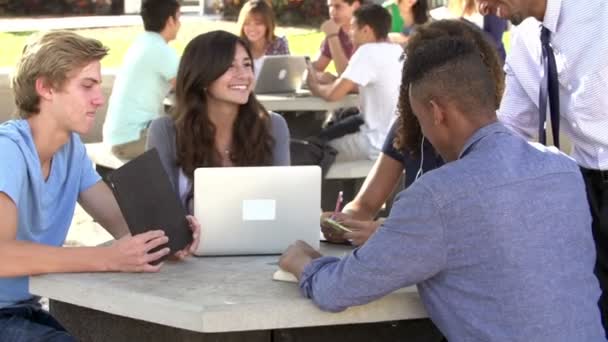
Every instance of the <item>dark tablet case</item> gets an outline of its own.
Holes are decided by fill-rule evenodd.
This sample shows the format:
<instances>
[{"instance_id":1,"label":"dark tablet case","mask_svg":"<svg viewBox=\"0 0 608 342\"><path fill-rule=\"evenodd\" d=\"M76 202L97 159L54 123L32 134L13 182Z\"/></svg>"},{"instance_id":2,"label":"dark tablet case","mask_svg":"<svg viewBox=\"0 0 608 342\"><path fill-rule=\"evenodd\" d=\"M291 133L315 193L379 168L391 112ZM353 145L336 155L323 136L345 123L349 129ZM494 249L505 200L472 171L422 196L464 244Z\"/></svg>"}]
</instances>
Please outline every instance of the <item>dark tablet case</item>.
<instances>
[{"instance_id":1,"label":"dark tablet case","mask_svg":"<svg viewBox=\"0 0 608 342\"><path fill-rule=\"evenodd\" d=\"M169 239L168 246L172 253L183 249L192 242L192 233L186 218L187 213L181 204L162 165L157 149L151 149L112 172L108 176L108 181L125 219L132 235L139 234L151 230L162 229ZM166 246L161 246L151 251L153 252Z\"/></svg>"}]
</instances>

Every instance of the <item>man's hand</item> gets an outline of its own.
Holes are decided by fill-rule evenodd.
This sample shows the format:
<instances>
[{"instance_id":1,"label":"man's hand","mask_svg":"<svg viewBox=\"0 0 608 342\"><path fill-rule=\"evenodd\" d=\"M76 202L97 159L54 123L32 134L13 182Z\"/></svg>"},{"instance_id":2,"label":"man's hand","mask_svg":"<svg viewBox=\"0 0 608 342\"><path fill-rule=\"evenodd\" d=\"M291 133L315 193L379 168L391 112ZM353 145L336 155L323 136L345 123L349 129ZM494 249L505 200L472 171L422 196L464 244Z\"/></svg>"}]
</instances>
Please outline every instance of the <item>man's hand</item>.
<instances>
[{"instance_id":1,"label":"man's hand","mask_svg":"<svg viewBox=\"0 0 608 342\"><path fill-rule=\"evenodd\" d=\"M279 259L279 267L284 270L293 274L299 279L305 267L313 260L322 256L321 254L305 242L298 240L287 249Z\"/></svg>"},{"instance_id":2,"label":"man's hand","mask_svg":"<svg viewBox=\"0 0 608 342\"><path fill-rule=\"evenodd\" d=\"M192 235L193 239L192 243L188 245L182 250L176 252L173 256L175 259L182 260L191 255L196 251L200 242L201 227L199 223L193 215L186 216L189 223L189 226L192 231Z\"/></svg>"},{"instance_id":3,"label":"man's hand","mask_svg":"<svg viewBox=\"0 0 608 342\"><path fill-rule=\"evenodd\" d=\"M383 223L384 219L380 217L380 219L373 221L368 221L349 219L343 220L342 224L352 230L352 233L347 232L343 234L343 238L344 238L352 242L352 245L359 246L365 243L368 239L378 228Z\"/></svg>"},{"instance_id":4,"label":"man's hand","mask_svg":"<svg viewBox=\"0 0 608 342\"><path fill-rule=\"evenodd\" d=\"M123 237L113 243L108 247L108 259L106 265L107 271L132 272L156 272L160 270L162 263L155 265L149 264L167 255L170 251L168 246L150 254L151 250L168 242L168 238L162 230L155 230L133 236L129 235Z\"/></svg>"},{"instance_id":5,"label":"man's hand","mask_svg":"<svg viewBox=\"0 0 608 342\"><path fill-rule=\"evenodd\" d=\"M321 25L320 30L325 33L326 36L333 35L335 35L339 33L340 27L336 22L330 19L328 19Z\"/></svg>"}]
</instances>

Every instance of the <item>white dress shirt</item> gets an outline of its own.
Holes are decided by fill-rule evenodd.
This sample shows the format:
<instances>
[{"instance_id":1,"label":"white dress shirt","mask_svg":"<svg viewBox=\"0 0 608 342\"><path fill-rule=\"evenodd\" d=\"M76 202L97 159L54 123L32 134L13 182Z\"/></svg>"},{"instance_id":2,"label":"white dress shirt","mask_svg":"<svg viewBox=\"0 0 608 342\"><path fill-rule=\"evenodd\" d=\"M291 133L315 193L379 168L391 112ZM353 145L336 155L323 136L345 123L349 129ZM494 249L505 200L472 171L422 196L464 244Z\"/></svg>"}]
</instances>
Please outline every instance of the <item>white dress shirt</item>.
<instances>
[{"instance_id":1,"label":"white dress shirt","mask_svg":"<svg viewBox=\"0 0 608 342\"><path fill-rule=\"evenodd\" d=\"M548 0L545 16L542 24L551 31L551 42L555 54L558 73L561 121L560 130L569 137L573 144L572 156L581 166L591 169L608 170L608 0ZM533 18L528 18L514 30L511 42L511 50L506 60L506 88L498 114L499 118L505 125L528 139L536 137L538 133L539 119L539 89L543 71L541 60L542 54L540 36L541 23Z\"/></svg>"}]
</instances>

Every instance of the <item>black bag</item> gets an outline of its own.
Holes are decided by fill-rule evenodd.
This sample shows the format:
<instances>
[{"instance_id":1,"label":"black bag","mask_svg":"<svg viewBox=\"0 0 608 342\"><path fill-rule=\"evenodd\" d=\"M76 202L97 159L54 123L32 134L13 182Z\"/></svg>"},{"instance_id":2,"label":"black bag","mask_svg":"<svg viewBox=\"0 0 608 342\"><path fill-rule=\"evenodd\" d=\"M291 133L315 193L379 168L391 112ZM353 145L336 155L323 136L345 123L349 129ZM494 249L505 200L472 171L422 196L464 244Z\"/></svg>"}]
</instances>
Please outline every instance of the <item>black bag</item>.
<instances>
[{"instance_id":1,"label":"black bag","mask_svg":"<svg viewBox=\"0 0 608 342\"><path fill-rule=\"evenodd\" d=\"M290 139L290 149L291 165L318 165L321 166L323 178L335 160L338 151L317 137L310 137L305 140L301 139Z\"/></svg>"},{"instance_id":2,"label":"black bag","mask_svg":"<svg viewBox=\"0 0 608 342\"><path fill-rule=\"evenodd\" d=\"M358 113L351 113L351 115L341 117L336 121L331 123L320 132L319 137L325 141L337 139L346 135L355 133L359 131L361 126L364 122L363 115L357 112Z\"/></svg>"}]
</instances>

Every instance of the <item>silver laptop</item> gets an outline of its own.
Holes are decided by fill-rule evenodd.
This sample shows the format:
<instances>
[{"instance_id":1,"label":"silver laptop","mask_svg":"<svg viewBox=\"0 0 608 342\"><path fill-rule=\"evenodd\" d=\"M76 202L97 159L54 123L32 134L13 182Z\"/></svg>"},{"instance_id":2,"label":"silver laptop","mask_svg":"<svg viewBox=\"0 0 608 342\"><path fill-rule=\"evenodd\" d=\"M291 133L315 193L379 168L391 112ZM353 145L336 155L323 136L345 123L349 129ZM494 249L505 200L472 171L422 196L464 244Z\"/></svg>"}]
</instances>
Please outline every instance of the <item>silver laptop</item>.
<instances>
[{"instance_id":1,"label":"silver laptop","mask_svg":"<svg viewBox=\"0 0 608 342\"><path fill-rule=\"evenodd\" d=\"M255 89L254 90L255 94L294 94L303 95L307 93L306 91L302 92L301 87L304 73L306 69L306 61L304 56L277 55L275 56L268 56L264 57L262 64L258 73Z\"/></svg>"},{"instance_id":2,"label":"silver laptop","mask_svg":"<svg viewBox=\"0 0 608 342\"><path fill-rule=\"evenodd\" d=\"M319 249L319 226L321 187L321 169L317 166L286 166L284 167L241 167L197 168L194 174L194 215L201 224L202 230L200 243L195 255L236 255L279 254L285 251L289 245L298 240L304 240L314 248Z\"/></svg>"}]
</instances>

